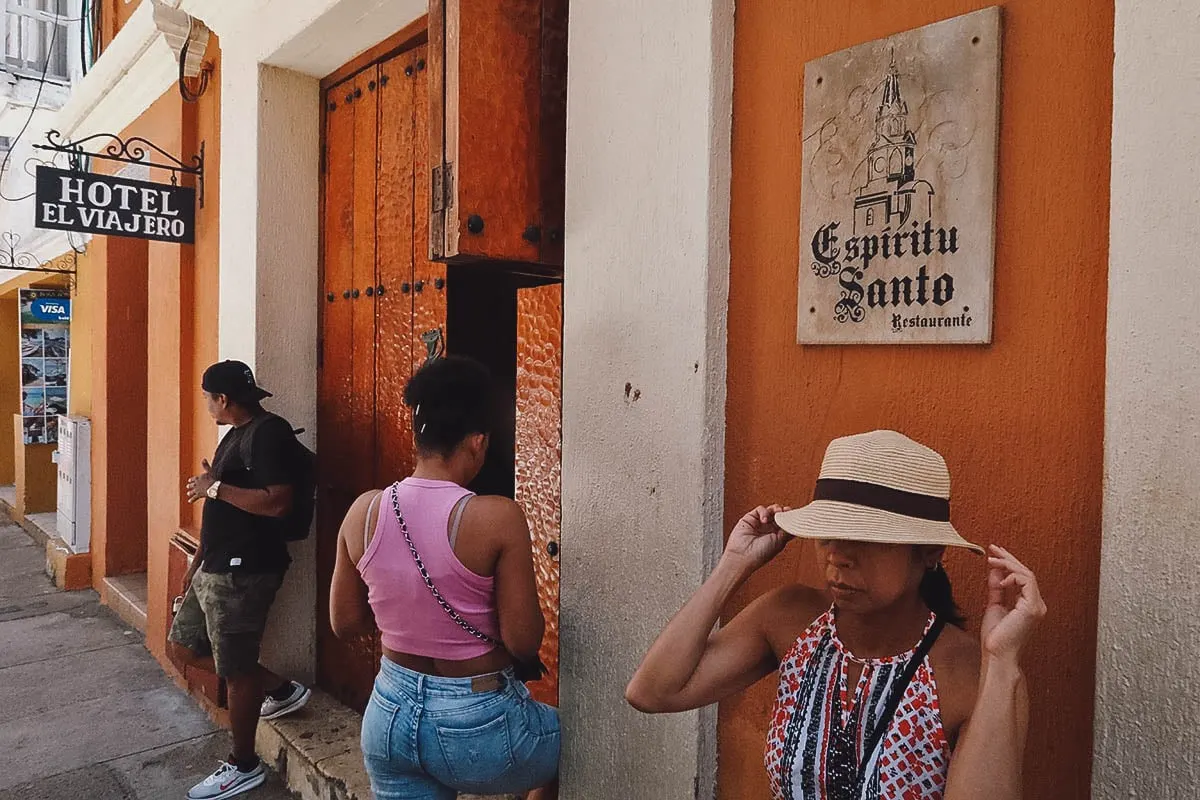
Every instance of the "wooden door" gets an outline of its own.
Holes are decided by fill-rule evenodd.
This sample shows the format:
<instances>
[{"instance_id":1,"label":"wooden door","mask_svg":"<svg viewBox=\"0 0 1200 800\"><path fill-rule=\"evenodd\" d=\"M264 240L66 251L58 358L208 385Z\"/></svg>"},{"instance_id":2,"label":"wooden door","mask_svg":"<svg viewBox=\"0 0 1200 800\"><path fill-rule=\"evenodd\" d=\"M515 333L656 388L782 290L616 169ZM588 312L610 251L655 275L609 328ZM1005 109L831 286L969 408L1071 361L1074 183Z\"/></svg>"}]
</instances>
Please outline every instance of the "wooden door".
<instances>
[{"instance_id":1,"label":"wooden door","mask_svg":"<svg viewBox=\"0 0 1200 800\"><path fill-rule=\"evenodd\" d=\"M430 0L429 37L431 69L429 137L433 159L428 172L434 203L422 209L429 214L433 258L454 263L501 261L561 267L566 132L567 0Z\"/></svg>"},{"instance_id":2,"label":"wooden door","mask_svg":"<svg viewBox=\"0 0 1200 800\"><path fill-rule=\"evenodd\" d=\"M336 697L355 709L365 707L381 654L377 634L349 643L334 637L328 623L328 595L341 519L356 496L369 489L384 486L409 474L413 464L411 421L401 397L414 365L414 315L421 315L421 324L444 329L446 310L424 300L428 287L415 288L414 259L418 228L425 231L426 215L415 216L416 166L426 161L427 142L419 109L426 75L423 46L371 65L325 92L322 340L319 409L320 502L318 512L318 682Z\"/></svg>"}]
</instances>

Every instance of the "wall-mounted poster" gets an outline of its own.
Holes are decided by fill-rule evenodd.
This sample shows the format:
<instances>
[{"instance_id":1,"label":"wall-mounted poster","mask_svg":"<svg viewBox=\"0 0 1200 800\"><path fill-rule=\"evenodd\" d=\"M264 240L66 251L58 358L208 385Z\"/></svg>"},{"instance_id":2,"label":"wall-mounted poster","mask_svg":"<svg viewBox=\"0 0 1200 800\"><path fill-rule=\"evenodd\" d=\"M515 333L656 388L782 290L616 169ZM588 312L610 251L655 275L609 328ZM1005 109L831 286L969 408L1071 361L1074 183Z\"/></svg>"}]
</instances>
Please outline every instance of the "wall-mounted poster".
<instances>
[{"instance_id":1,"label":"wall-mounted poster","mask_svg":"<svg viewBox=\"0 0 1200 800\"><path fill-rule=\"evenodd\" d=\"M798 341L803 344L855 344L986 343L991 341L997 163L1001 11L994 7L843 50L808 63L805 68L798 325Z\"/></svg>"},{"instance_id":2,"label":"wall-mounted poster","mask_svg":"<svg viewBox=\"0 0 1200 800\"><path fill-rule=\"evenodd\" d=\"M24 290L20 294L21 404L25 444L49 444L57 442L58 423L57 415L67 413L70 303L69 295L60 291Z\"/></svg>"}]
</instances>

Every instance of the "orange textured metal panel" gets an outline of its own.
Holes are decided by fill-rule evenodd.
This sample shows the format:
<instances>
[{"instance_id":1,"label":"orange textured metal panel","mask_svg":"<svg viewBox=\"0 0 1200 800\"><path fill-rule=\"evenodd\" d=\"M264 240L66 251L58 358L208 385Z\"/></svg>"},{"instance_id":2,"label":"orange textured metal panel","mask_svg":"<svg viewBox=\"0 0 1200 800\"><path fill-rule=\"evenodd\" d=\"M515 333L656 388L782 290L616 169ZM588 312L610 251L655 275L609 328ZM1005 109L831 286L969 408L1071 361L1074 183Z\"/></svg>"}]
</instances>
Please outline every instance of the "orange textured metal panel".
<instances>
[{"instance_id":1,"label":"orange textured metal panel","mask_svg":"<svg viewBox=\"0 0 1200 800\"><path fill-rule=\"evenodd\" d=\"M484 259L561 265L562 189L565 152L565 55L566 3L557 0L433 0L430 10L433 124L429 127L434 164L448 164L452 174L447 208L433 213L434 257L452 261ZM543 246L554 231L554 246Z\"/></svg>"},{"instance_id":2,"label":"orange textured metal panel","mask_svg":"<svg viewBox=\"0 0 1200 800\"><path fill-rule=\"evenodd\" d=\"M561 283L518 290L518 311L516 427L516 499L524 508L531 532L539 599L546 622L546 636L540 654L549 671L541 681L530 685L531 692L541 701L556 704L558 697L559 614L559 561L557 555L561 530L562 289Z\"/></svg>"}]
</instances>

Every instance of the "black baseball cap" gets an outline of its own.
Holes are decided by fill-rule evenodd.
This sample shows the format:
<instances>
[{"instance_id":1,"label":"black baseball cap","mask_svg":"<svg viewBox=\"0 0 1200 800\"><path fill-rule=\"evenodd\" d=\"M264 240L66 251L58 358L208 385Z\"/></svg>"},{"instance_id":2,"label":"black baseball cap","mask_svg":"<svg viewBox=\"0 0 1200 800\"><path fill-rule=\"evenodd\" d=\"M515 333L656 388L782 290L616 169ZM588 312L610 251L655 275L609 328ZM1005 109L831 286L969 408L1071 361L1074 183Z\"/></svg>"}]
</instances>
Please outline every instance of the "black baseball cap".
<instances>
[{"instance_id":1,"label":"black baseball cap","mask_svg":"<svg viewBox=\"0 0 1200 800\"><path fill-rule=\"evenodd\" d=\"M257 402L274 395L257 385L253 372L248 365L240 361L226 360L215 364L206 369L202 378L202 389L211 394L222 394L236 403Z\"/></svg>"}]
</instances>

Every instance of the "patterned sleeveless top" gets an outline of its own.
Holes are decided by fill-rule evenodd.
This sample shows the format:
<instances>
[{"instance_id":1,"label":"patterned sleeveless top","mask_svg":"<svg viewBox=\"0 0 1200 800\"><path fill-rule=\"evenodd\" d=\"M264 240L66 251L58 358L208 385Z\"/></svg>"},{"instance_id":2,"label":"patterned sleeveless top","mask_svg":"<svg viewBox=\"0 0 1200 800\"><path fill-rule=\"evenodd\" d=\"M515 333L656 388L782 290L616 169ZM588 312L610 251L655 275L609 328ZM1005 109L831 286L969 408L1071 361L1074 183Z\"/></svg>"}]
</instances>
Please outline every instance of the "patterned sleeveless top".
<instances>
[{"instance_id":1,"label":"patterned sleeveless top","mask_svg":"<svg viewBox=\"0 0 1200 800\"><path fill-rule=\"evenodd\" d=\"M941 718L937 687L928 656L915 673L879 745L872 754L862 752L888 700L894 682L900 677L914 650L889 658L864 659L853 656L838 637L834 608L829 609L800 636L780 666L780 683L768 736L765 759L774 800L943 800L949 761L949 746ZM862 673L852 694L847 685L847 661L863 664ZM866 759L863 785L858 785L859 766ZM931 614L925 629L928 633L936 617Z\"/></svg>"}]
</instances>

